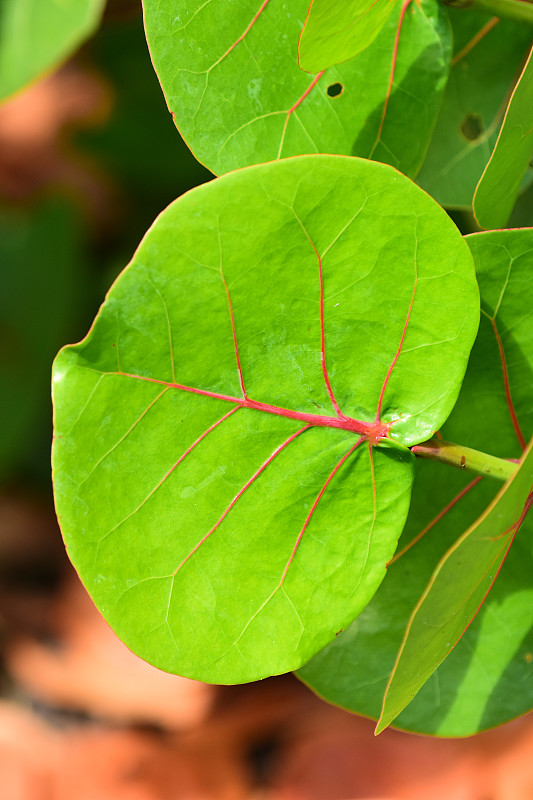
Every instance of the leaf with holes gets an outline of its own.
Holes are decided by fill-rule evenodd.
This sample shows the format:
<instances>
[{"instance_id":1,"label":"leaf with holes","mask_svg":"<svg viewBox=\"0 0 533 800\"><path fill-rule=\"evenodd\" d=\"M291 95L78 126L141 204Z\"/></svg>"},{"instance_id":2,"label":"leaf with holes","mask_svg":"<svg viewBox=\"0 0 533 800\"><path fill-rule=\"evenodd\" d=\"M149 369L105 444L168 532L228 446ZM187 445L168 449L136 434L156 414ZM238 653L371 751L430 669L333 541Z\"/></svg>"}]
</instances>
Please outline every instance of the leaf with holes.
<instances>
[{"instance_id":1,"label":"leaf with holes","mask_svg":"<svg viewBox=\"0 0 533 800\"><path fill-rule=\"evenodd\" d=\"M179 199L161 215L110 292L86 340L61 352L54 365L55 427L53 457L57 512L70 556L100 610L132 650L163 669L214 682L246 681L301 666L362 610L382 580L408 510L413 457L406 447L427 438L446 418L455 402L478 324L478 293L470 251L450 219L424 192L388 166L345 157L307 156L241 170L198 188Z\"/></svg>"},{"instance_id":2,"label":"leaf with holes","mask_svg":"<svg viewBox=\"0 0 533 800\"><path fill-rule=\"evenodd\" d=\"M375 718L379 716L383 694L411 612L427 584L434 567L466 527L474 523L494 497L499 487L496 481L472 479L464 473L425 461L418 460L411 507L398 551L410 548L389 566L386 578L370 604L350 627L297 673L313 690L335 704ZM458 401L442 430L444 437L481 449L490 442L491 452L503 458L520 456L524 440L533 430L533 410L530 399L533 370L533 343L527 310L533 302L533 288L529 278L533 264L533 230L481 233L467 237L475 262L481 293L481 324ZM529 582L533 564L530 542L533 529L531 514L523 523L502 571L478 615L462 639L393 724L404 729L443 736L467 736L511 719L533 708L533 689L529 687L530 655L533 650L533 590Z\"/></svg>"},{"instance_id":3,"label":"leaf with holes","mask_svg":"<svg viewBox=\"0 0 533 800\"><path fill-rule=\"evenodd\" d=\"M55 0L2 0L0 8L0 100L4 99L39 77L42 73L55 67L75 50L98 27L105 0L69 0L59 3Z\"/></svg>"},{"instance_id":4,"label":"leaf with holes","mask_svg":"<svg viewBox=\"0 0 533 800\"><path fill-rule=\"evenodd\" d=\"M372 43L386 22L394 7L396 0L346 0L342 3L333 6L328 0L311 0L308 12L298 45L299 64L302 69L310 73L316 73L331 66L345 61L357 55Z\"/></svg>"},{"instance_id":5,"label":"leaf with holes","mask_svg":"<svg viewBox=\"0 0 533 800\"><path fill-rule=\"evenodd\" d=\"M448 75L451 41L446 9L436 0L426 0L394 11L374 43L354 59L311 78L298 67L297 44L309 0L296 0L288 5L270 0L244 0L232 4L229 14L222 0L144 0L145 26L152 59L177 127L197 158L216 174L292 155L320 152L362 156L389 163L409 175L415 175L422 163L434 125Z\"/></svg>"},{"instance_id":6,"label":"leaf with holes","mask_svg":"<svg viewBox=\"0 0 533 800\"><path fill-rule=\"evenodd\" d=\"M507 223L518 195L521 183L528 167L533 153L533 50L512 95L494 151L476 189L474 197L474 213L480 227L487 229L504 227Z\"/></svg>"},{"instance_id":7,"label":"leaf with holes","mask_svg":"<svg viewBox=\"0 0 533 800\"><path fill-rule=\"evenodd\" d=\"M511 91L520 73L523 61L531 44L531 32L527 25L495 18L487 20L487 16L465 9L450 9L449 11L454 33L455 52L452 62L452 68L441 109L425 161L418 177L418 182L441 204L448 207L471 209L474 191L493 149Z\"/></svg>"}]
</instances>

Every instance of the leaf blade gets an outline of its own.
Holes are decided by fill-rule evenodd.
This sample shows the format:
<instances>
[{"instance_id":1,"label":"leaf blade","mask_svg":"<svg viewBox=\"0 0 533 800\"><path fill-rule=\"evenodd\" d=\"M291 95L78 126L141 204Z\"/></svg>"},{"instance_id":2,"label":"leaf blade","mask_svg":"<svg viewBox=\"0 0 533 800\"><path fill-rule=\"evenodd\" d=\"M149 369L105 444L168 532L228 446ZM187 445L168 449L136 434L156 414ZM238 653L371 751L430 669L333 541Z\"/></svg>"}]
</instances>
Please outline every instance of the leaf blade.
<instances>
[{"instance_id":1,"label":"leaf blade","mask_svg":"<svg viewBox=\"0 0 533 800\"><path fill-rule=\"evenodd\" d=\"M64 349L56 361L54 467L58 511L70 555L105 617L136 652L165 669L220 682L249 680L302 664L365 606L382 578L406 513L412 476L412 456L404 444L440 422L453 406L477 323L477 291L469 251L448 217L417 187L385 165L333 156L308 156L236 172L183 196L160 217L108 297L90 334L80 345ZM389 421L398 438L370 448L357 440ZM428 375L439 359L449 372L447 387L436 387ZM417 392L402 391L415 352L419 374ZM447 289L458 281L464 294L460 314ZM390 272L406 279L402 292L389 293ZM414 255L419 259L420 291L413 303ZM401 223L391 239L390 215L396 213ZM408 215L389 194L401 192ZM438 343L442 329L450 331L450 343ZM395 407L401 401L407 412L399 422ZM430 340L435 347L417 347L422 336ZM359 375L364 352L368 372ZM334 397L343 413L335 414Z\"/></svg>"},{"instance_id":2,"label":"leaf blade","mask_svg":"<svg viewBox=\"0 0 533 800\"><path fill-rule=\"evenodd\" d=\"M259 6L252 0L233 6L231 16L217 9L217 3L203 4L199 0L161 3L144 0L146 34L149 47L168 105L178 129L198 159L217 175L248 165L301 154L320 152L370 157L390 163L408 175L414 175L421 165L437 114L448 73L451 36L445 9L437 2L425 0L403 19L401 26L401 44L395 64L393 87L391 74L393 53L401 19L395 10L372 46L355 58L312 79L298 67L296 46L308 0L298 0L289 11L273 3ZM369 92L360 91L370 73L373 77ZM206 40L206 29L217 30L217 36Z\"/></svg>"},{"instance_id":3,"label":"leaf blade","mask_svg":"<svg viewBox=\"0 0 533 800\"><path fill-rule=\"evenodd\" d=\"M533 56L532 49L522 73L512 93L494 150L476 188L473 203L474 214L480 227L487 230L504 227L507 223L518 195L521 183L530 162L533 151Z\"/></svg>"},{"instance_id":4,"label":"leaf blade","mask_svg":"<svg viewBox=\"0 0 533 800\"><path fill-rule=\"evenodd\" d=\"M304 26L301 33L298 45L299 65L306 72L315 73L356 56L372 43L386 22L395 4L389 0L347 0L341 5L334 8L323 0L311 0Z\"/></svg>"},{"instance_id":5,"label":"leaf blade","mask_svg":"<svg viewBox=\"0 0 533 800\"><path fill-rule=\"evenodd\" d=\"M384 730L410 701L459 640L484 601L499 572L518 529L531 505L531 494L533 486L533 440L515 474L505 485L480 519L464 533L438 565L409 622L384 698L382 711L376 727L376 734ZM463 585L463 591L457 591L458 583ZM429 628L435 629L427 634Z\"/></svg>"}]
</instances>

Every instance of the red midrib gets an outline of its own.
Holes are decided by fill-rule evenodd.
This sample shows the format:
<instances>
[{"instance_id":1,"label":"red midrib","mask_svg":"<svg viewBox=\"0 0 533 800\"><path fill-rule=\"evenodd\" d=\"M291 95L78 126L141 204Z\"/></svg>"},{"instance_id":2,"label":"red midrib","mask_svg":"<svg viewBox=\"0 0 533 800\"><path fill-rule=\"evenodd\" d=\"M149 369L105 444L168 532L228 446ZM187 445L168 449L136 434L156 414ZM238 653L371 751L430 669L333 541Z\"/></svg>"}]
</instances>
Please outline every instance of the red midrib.
<instances>
[{"instance_id":1,"label":"red midrib","mask_svg":"<svg viewBox=\"0 0 533 800\"><path fill-rule=\"evenodd\" d=\"M131 373L118 372L113 374L121 375L125 377L151 382L180 390L229 402L237 406L292 419L314 426L335 428L370 437L374 440L378 436L385 437L389 430L389 424L376 422L370 423L341 415L334 417L301 412L276 406L254 400L248 397L241 398L191 387L182 384L172 383Z\"/></svg>"}]
</instances>

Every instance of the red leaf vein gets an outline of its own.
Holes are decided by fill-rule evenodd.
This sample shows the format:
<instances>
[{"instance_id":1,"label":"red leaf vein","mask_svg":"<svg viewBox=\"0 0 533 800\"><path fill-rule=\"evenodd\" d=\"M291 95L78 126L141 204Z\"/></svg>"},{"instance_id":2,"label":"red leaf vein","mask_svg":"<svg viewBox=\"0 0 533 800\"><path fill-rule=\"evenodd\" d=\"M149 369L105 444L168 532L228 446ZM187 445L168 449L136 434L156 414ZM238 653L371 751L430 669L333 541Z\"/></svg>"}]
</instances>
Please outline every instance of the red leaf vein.
<instances>
[{"instance_id":1,"label":"red leaf vein","mask_svg":"<svg viewBox=\"0 0 533 800\"><path fill-rule=\"evenodd\" d=\"M320 326L321 348L321 363L323 376L330 400L339 418L344 418L333 392L328 373L326 359L325 332L324 305L324 287L323 280L322 259L315 244L301 220L293 209L293 212L308 240L315 254L318 265L319 288L320 294Z\"/></svg>"},{"instance_id":2,"label":"red leaf vein","mask_svg":"<svg viewBox=\"0 0 533 800\"><path fill-rule=\"evenodd\" d=\"M389 102L393 86L400 40L401 30L407 9L413 0L404 0L401 9L393 49L391 68L388 87L384 103L377 135L372 149L369 154L368 158L372 158L381 139Z\"/></svg>"},{"instance_id":3,"label":"red leaf vein","mask_svg":"<svg viewBox=\"0 0 533 800\"><path fill-rule=\"evenodd\" d=\"M303 536L316 510L321 499L334 477L345 462L362 442L365 440L361 437L337 463L328 476L315 500L303 525L299 533L295 543L290 557L286 565L279 584L277 588L281 588L290 567L293 561Z\"/></svg>"},{"instance_id":4,"label":"red leaf vein","mask_svg":"<svg viewBox=\"0 0 533 800\"><path fill-rule=\"evenodd\" d=\"M137 507L106 533L99 541L100 543L121 526L129 519L137 513L148 501L170 476L174 471L183 461L200 443L204 438L238 410L241 406L237 405L214 423L197 438L190 446L179 458L157 484L148 494Z\"/></svg>"},{"instance_id":5,"label":"red leaf vein","mask_svg":"<svg viewBox=\"0 0 533 800\"><path fill-rule=\"evenodd\" d=\"M219 226L218 232L220 259L220 267L219 269L227 299L231 323L233 342L240 384L243 397L246 398L247 396L245 388L239 352L238 346L233 308L229 289L224 275L222 263L222 249L220 228Z\"/></svg>"},{"instance_id":6,"label":"red leaf vein","mask_svg":"<svg viewBox=\"0 0 533 800\"><path fill-rule=\"evenodd\" d=\"M478 476L459 492L423 529L401 550L388 562L387 567L395 562L407 552L426 535L456 504L472 489L482 480L482 476Z\"/></svg>"},{"instance_id":7,"label":"red leaf vein","mask_svg":"<svg viewBox=\"0 0 533 800\"><path fill-rule=\"evenodd\" d=\"M254 400L248 397L240 398L184 385L171 383L154 378L128 373L118 372L104 374L114 374L129 378L151 382L172 388L236 404L241 408L245 408L297 420L314 426L335 428L366 436L371 436L373 440L386 435L386 426L376 426L376 422L370 423L343 416L332 417L287 409Z\"/></svg>"},{"instance_id":8,"label":"red leaf vein","mask_svg":"<svg viewBox=\"0 0 533 800\"><path fill-rule=\"evenodd\" d=\"M225 52L217 61L213 66L217 65L227 57L238 45L244 39L256 22L268 4L270 0L264 0L264 1L257 12L252 19L244 31L240 36Z\"/></svg>"},{"instance_id":9,"label":"red leaf vein","mask_svg":"<svg viewBox=\"0 0 533 800\"><path fill-rule=\"evenodd\" d=\"M504 387L507 404L514 429L520 444L523 451L526 447L526 442L521 430L520 426L514 406L511 394L506 358L502 340L498 330L495 317L490 318L492 327L498 346L502 368Z\"/></svg>"},{"instance_id":10,"label":"red leaf vein","mask_svg":"<svg viewBox=\"0 0 533 800\"><path fill-rule=\"evenodd\" d=\"M266 460L245 484L239 491L223 512L217 521L213 526L187 555L175 570L173 574L174 578L184 565L208 538L213 534L230 512L238 501L246 491L256 480L261 474L287 446L305 431L312 426L306 425L286 439Z\"/></svg>"},{"instance_id":11,"label":"red leaf vein","mask_svg":"<svg viewBox=\"0 0 533 800\"><path fill-rule=\"evenodd\" d=\"M399 345L396 353L389 368L384 381L382 387L378 402L376 417L376 422L380 422L383 398L391 375L400 355L402 349L414 304L418 281L417 261L417 257L415 252L414 265L415 277L414 279L412 295L406 318L401 336Z\"/></svg>"}]
</instances>

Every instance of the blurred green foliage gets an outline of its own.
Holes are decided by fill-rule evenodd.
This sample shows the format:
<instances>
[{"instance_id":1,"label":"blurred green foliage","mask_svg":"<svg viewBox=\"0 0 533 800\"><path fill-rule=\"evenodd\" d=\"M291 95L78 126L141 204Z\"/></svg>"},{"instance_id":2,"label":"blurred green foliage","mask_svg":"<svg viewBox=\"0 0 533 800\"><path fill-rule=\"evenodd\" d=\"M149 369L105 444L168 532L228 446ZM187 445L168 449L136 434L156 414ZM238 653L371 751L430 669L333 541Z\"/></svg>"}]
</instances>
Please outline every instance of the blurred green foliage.
<instances>
[{"instance_id":1,"label":"blurred green foliage","mask_svg":"<svg viewBox=\"0 0 533 800\"><path fill-rule=\"evenodd\" d=\"M212 176L195 160L175 129L150 61L139 8L114 15L112 6L96 36L83 49L75 61L78 69L87 70L111 95L110 113L105 120L86 130L68 131L63 147L63 156L82 164L101 190L95 203L105 202L105 208L89 214L64 177L51 175L49 184L37 194L15 204L0 184L0 401L4 430L0 442L0 479L50 485L49 457L51 438L50 370L53 357L63 343L80 339L86 332L110 281L126 265L150 223L175 197Z\"/></svg>"}]
</instances>

